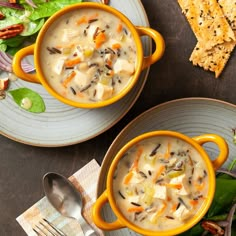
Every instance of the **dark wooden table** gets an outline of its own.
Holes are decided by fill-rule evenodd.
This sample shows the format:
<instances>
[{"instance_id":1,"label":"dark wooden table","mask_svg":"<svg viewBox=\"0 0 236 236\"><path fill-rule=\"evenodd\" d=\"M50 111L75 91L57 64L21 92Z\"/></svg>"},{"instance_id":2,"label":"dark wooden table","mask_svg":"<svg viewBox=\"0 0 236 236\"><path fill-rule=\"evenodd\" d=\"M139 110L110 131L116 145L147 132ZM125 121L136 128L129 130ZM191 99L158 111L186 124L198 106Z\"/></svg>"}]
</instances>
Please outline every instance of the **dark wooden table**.
<instances>
[{"instance_id":1,"label":"dark wooden table","mask_svg":"<svg viewBox=\"0 0 236 236\"><path fill-rule=\"evenodd\" d=\"M206 97L219 99L236 104L236 69L235 65L236 57L236 50L232 55L220 79L215 79L214 74L193 66L188 60L190 54L196 44L196 40L176 1L170 0L141 0L147 13L151 27L158 30L164 37L166 44L166 50L162 60L151 67L147 82L138 100L128 114L108 131L88 141L73 146L53 148L38 147L30 146L13 141L1 135L0 138L0 236L20 236L25 234L21 227L16 222L15 218L44 196L41 181L44 174L49 171L56 171L68 177L94 158L101 164L104 156L109 146L117 135L124 127L129 122L139 114L152 107L163 102L179 98L190 97Z\"/></svg>"}]
</instances>

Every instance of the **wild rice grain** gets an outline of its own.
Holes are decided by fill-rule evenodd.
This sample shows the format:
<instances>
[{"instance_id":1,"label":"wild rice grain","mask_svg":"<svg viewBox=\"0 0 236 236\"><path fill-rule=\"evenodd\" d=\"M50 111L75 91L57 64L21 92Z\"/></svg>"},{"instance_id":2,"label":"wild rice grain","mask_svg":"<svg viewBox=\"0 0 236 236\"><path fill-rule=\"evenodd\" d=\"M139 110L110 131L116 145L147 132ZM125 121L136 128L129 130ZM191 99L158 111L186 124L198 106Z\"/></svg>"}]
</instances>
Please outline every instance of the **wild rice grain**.
<instances>
[{"instance_id":1,"label":"wild rice grain","mask_svg":"<svg viewBox=\"0 0 236 236\"><path fill-rule=\"evenodd\" d=\"M74 95L76 95L76 91L75 90L73 87L70 87L71 90Z\"/></svg>"},{"instance_id":2,"label":"wild rice grain","mask_svg":"<svg viewBox=\"0 0 236 236\"><path fill-rule=\"evenodd\" d=\"M124 195L119 191L118 190L119 195L124 199L126 199Z\"/></svg>"}]
</instances>

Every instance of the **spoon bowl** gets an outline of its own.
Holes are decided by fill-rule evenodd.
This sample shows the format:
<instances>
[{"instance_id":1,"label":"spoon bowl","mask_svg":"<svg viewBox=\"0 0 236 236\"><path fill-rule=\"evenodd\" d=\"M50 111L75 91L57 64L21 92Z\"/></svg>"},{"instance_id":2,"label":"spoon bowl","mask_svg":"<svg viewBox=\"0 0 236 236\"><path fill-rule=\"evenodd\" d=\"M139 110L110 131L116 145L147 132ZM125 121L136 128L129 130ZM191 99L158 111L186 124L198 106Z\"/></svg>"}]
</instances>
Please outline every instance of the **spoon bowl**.
<instances>
[{"instance_id":1,"label":"spoon bowl","mask_svg":"<svg viewBox=\"0 0 236 236\"><path fill-rule=\"evenodd\" d=\"M43 186L45 194L48 200L54 208L64 216L67 217L73 218L79 221L81 227L83 231L84 235L88 236L89 235L97 235L94 230L87 222L84 218L82 214L83 208L83 201L81 193L77 190L73 184L65 177L57 173L51 172L45 174L43 178Z\"/></svg>"}]
</instances>

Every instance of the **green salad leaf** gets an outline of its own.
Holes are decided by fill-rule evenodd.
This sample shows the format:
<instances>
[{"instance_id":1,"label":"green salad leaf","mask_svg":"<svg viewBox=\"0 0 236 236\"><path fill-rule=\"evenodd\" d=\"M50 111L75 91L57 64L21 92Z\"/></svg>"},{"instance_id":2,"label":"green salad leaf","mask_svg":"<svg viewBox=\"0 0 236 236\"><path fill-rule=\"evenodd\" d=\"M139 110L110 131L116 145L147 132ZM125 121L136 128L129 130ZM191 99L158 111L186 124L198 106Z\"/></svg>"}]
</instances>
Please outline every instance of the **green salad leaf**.
<instances>
[{"instance_id":1,"label":"green salad leaf","mask_svg":"<svg viewBox=\"0 0 236 236\"><path fill-rule=\"evenodd\" d=\"M233 143L236 144L236 128L232 129L233 133Z\"/></svg>"},{"instance_id":2,"label":"green salad leaf","mask_svg":"<svg viewBox=\"0 0 236 236\"><path fill-rule=\"evenodd\" d=\"M12 55L21 48L25 46L25 44L33 43L35 40L39 31L47 19L56 12L66 6L73 4L82 2L82 0L34 0L36 8L31 6L24 0L20 0L18 3L25 9L16 9L5 7L0 6L0 10L3 14L6 17L0 21L0 29L16 24L24 24L24 31L19 35L15 37L8 39L0 39L0 50L8 53Z\"/></svg>"},{"instance_id":3,"label":"green salad leaf","mask_svg":"<svg viewBox=\"0 0 236 236\"><path fill-rule=\"evenodd\" d=\"M24 0L18 0L18 4L22 5L22 9L17 9L4 6L0 6L0 12L5 16L0 22L0 29L16 24L24 24L24 29L22 33L14 37L6 39L0 39L0 50L9 54L13 55L19 50L27 45L34 43L36 39L38 33L44 24L46 20L56 12L61 9L65 7L73 4L82 2L82 0L33 0L35 7L30 5ZM17 105L30 112L36 113L40 113L45 111L45 106L44 102L42 98L38 93L27 88L19 88L19 89L8 91L13 98ZM23 102L27 101L28 105L26 106L22 105L22 100Z\"/></svg>"},{"instance_id":4,"label":"green salad leaf","mask_svg":"<svg viewBox=\"0 0 236 236\"><path fill-rule=\"evenodd\" d=\"M29 36L34 34L38 32L42 27L45 22L45 19L41 19L34 21L30 21L27 25L27 30L22 32L21 35L22 36Z\"/></svg>"},{"instance_id":5,"label":"green salad leaf","mask_svg":"<svg viewBox=\"0 0 236 236\"><path fill-rule=\"evenodd\" d=\"M39 113L44 112L46 108L45 105L45 104L41 96L36 92L28 88L21 88L17 89L8 91L12 96L17 105L24 109L26 108L22 107L22 101L27 98L33 104L27 109L26 110L33 113Z\"/></svg>"},{"instance_id":6,"label":"green salad leaf","mask_svg":"<svg viewBox=\"0 0 236 236\"><path fill-rule=\"evenodd\" d=\"M199 223L197 224L187 231L179 235L182 236L200 236L204 231L204 230Z\"/></svg>"},{"instance_id":7,"label":"green salad leaf","mask_svg":"<svg viewBox=\"0 0 236 236\"><path fill-rule=\"evenodd\" d=\"M218 177L217 179L216 177L216 189L214 199L208 212L207 217L211 217L217 215L226 211L229 210L230 206L232 206L236 201L236 183L235 179L226 179Z\"/></svg>"},{"instance_id":8,"label":"green salad leaf","mask_svg":"<svg viewBox=\"0 0 236 236\"><path fill-rule=\"evenodd\" d=\"M7 46L12 47L17 47L24 42L25 38L25 37L19 35L17 36L16 37L3 40L0 41L0 45L5 45L7 48Z\"/></svg>"},{"instance_id":9,"label":"green salad leaf","mask_svg":"<svg viewBox=\"0 0 236 236\"><path fill-rule=\"evenodd\" d=\"M25 9L33 13L29 16L29 18L32 22L33 21L43 18L45 18L49 17L57 11L66 6L77 3L81 2L81 0L52 0L48 1L38 0L34 0L34 2L37 6L37 8L34 8L32 12L32 7L27 4L25 4L25 0L21 0L20 3L20 4L24 5Z\"/></svg>"},{"instance_id":10,"label":"green salad leaf","mask_svg":"<svg viewBox=\"0 0 236 236\"><path fill-rule=\"evenodd\" d=\"M236 183L235 178L234 178L227 174L223 173L220 173L216 175L216 188L214 198L212 203L207 213L203 219L203 220L222 221L226 220L230 208L235 202L236 204ZM201 236L204 231L204 230L201 226L201 222L200 222L187 231L179 235L184 236ZM233 171L236 165L236 159L234 159L228 168L228 171ZM235 223L236 217L234 214L233 220L233 224L232 229L234 233L233 227L234 228L235 227Z\"/></svg>"}]
</instances>

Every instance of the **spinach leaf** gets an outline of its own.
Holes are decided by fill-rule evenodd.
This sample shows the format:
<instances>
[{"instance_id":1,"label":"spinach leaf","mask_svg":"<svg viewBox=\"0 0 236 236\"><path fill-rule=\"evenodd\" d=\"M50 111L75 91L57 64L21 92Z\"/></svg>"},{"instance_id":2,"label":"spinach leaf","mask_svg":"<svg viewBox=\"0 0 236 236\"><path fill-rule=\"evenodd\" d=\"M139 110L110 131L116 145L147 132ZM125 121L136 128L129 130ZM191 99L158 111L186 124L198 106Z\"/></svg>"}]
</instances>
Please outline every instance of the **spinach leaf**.
<instances>
[{"instance_id":1,"label":"spinach leaf","mask_svg":"<svg viewBox=\"0 0 236 236\"><path fill-rule=\"evenodd\" d=\"M236 202L236 183L235 179L228 179L220 178L216 178L216 189L213 201L209 210L208 209L207 218L221 213L221 214L227 211L234 202Z\"/></svg>"},{"instance_id":2,"label":"spinach leaf","mask_svg":"<svg viewBox=\"0 0 236 236\"><path fill-rule=\"evenodd\" d=\"M59 10L66 6L73 4L82 2L82 0L48 0L50 1L42 0L33 0L37 7L38 8L34 8L28 4L25 0L20 0L19 2L23 7L25 9L16 9L5 7L0 6L0 10L6 17L0 21L0 29L7 27L14 24L23 24L25 28L23 32L19 35L15 37L8 39L0 40L0 50L3 51L14 53L26 42L28 42L30 36L36 35L43 25L47 19L49 17Z\"/></svg>"},{"instance_id":3,"label":"spinach leaf","mask_svg":"<svg viewBox=\"0 0 236 236\"><path fill-rule=\"evenodd\" d=\"M217 215L207 218L207 220L218 221L223 221L227 219L228 215L228 213L225 214ZM233 216L233 221L236 220L236 215Z\"/></svg>"},{"instance_id":4,"label":"spinach leaf","mask_svg":"<svg viewBox=\"0 0 236 236\"><path fill-rule=\"evenodd\" d=\"M197 236L201 235L204 231L204 230L201 226L199 222L198 224L193 227L189 230L181 234L178 235L182 236Z\"/></svg>"},{"instance_id":5,"label":"spinach leaf","mask_svg":"<svg viewBox=\"0 0 236 236\"><path fill-rule=\"evenodd\" d=\"M22 36L29 36L34 34L38 32L42 27L45 21L44 19L40 19L36 21L31 21L28 23L27 24L27 30L22 32L21 35Z\"/></svg>"},{"instance_id":6,"label":"spinach leaf","mask_svg":"<svg viewBox=\"0 0 236 236\"><path fill-rule=\"evenodd\" d=\"M3 44L1 44L1 39L0 42L0 51L1 51L5 52L7 48L7 45Z\"/></svg>"},{"instance_id":7,"label":"spinach leaf","mask_svg":"<svg viewBox=\"0 0 236 236\"><path fill-rule=\"evenodd\" d=\"M232 179L234 178L226 173L220 173L220 171L216 174L217 178ZM226 169L230 172L232 172L234 169L236 165L236 157L230 164L228 168Z\"/></svg>"},{"instance_id":8,"label":"spinach leaf","mask_svg":"<svg viewBox=\"0 0 236 236\"><path fill-rule=\"evenodd\" d=\"M57 11L63 8L64 7L72 4L81 2L83 0L51 0L47 2L37 1L39 2L35 1L34 2L37 6L37 8L34 8L32 13L29 17L29 19L33 21L37 20L41 18L47 18L49 17ZM26 10L31 11L32 11L32 7L27 4L24 5L24 6Z\"/></svg>"},{"instance_id":9,"label":"spinach leaf","mask_svg":"<svg viewBox=\"0 0 236 236\"><path fill-rule=\"evenodd\" d=\"M12 96L14 100L18 105L18 106L22 107L21 104L23 99L26 98L30 99L32 103L32 105L27 111L35 113L39 113L44 112L46 108L45 109L45 104L41 96L36 92L30 89L26 88L21 88L9 91L8 91Z\"/></svg>"},{"instance_id":10,"label":"spinach leaf","mask_svg":"<svg viewBox=\"0 0 236 236\"><path fill-rule=\"evenodd\" d=\"M207 213L203 219L203 220L207 220L220 221L226 220L230 208L236 201L236 182L234 178L226 174L221 173L217 175L216 182L216 189L213 201ZM201 222L200 222L187 231L179 235L184 236L197 236L201 235L204 231L204 230L201 226ZM236 235L236 230L235 226L236 224L235 219L236 221L236 214L233 218L233 223L231 228L232 230L232 235ZM233 170L236 164L236 160L235 158L228 168L229 172Z\"/></svg>"},{"instance_id":11,"label":"spinach leaf","mask_svg":"<svg viewBox=\"0 0 236 236\"><path fill-rule=\"evenodd\" d=\"M0 21L0 28L4 28L11 25L21 23L23 22L22 17L23 14L24 16L24 11L16 9L9 8L5 7L0 7L0 11L2 12L5 17L5 18Z\"/></svg>"},{"instance_id":12,"label":"spinach leaf","mask_svg":"<svg viewBox=\"0 0 236 236\"><path fill-rule=\"evenodd\" d=\"M12 47L17 47L24 42L25 38L19 35L17 36L16 37L3 40L0 41L0 44L3 45L9 46Z\"/></svg>"}]
</instances>

